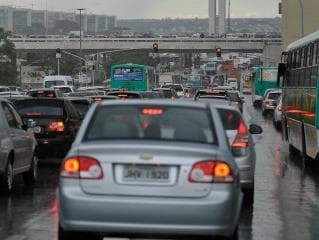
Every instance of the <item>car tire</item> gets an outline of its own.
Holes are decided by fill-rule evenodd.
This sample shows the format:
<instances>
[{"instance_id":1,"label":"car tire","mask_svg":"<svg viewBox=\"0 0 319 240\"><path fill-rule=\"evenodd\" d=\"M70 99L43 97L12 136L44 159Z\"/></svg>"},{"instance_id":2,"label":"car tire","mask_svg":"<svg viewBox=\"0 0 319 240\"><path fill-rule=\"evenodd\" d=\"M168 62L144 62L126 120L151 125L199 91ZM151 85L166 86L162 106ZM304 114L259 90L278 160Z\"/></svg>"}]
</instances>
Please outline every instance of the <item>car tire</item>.
<instances>
[{"instance_id":1,"label":"car tire","mask_svg":"<svg viewBox=\"0 0 319 240\"><path fill-rule=\"evenodd\" d=\"M267 114L268 113L264 110L262 110L262 115L265 117Z\"/></svg>"},{"instance_id":2,"label":"car tire","mask_svg":"<svg viewBox=\"0 0 319 240\"><path fill-rule=\"evenodd\" d=\"M11 193L13 185L13 177L14 179L13 167L12 163L9 158L6 166L5 171L2 177L1 178L1 185L4 187L2 188L5 193Z\"/></svg>"},{"instance_id":3,"label":"car tire","mask_svg":"<svg viewBox=\"0 0 319 240\"><path fill-rule=\"evenodd\" d=\"M251 188L243 189L244 197L244 199L245 203L252 204L254 201L254 184Z\"/></svg>"},{"instance_id":4,"label":"car tire","mask_svg":"<svg viewBox=\"0 0 319 240\"><path fill-rule=\"evenodd\" d=\"M289 144L289 153L293 155L299 155L300 153L300 151L293 146L294 145Z\"/></svg>"},{"instance_id":5,"label":"car tire","mask_svg":"<svg viewBox=\"0 0 319 240\"><path fill-rule=\"evenodd\" d=\"M23 173L23 179L26 186L33 186L37 180L38 176L38 158L34 155L32 158L30 169L27 172Z\"/></svg>"},{"instance_id":6,"label":"car tire","mask_svg":"<svg viewBox=\"0 0 319 240\"><path fill-rule=\"evenodd\" d=\"M65 231L59 224L58 231L58 240L103 240L103 238L102 236L90 234L82 232L69 231Z\"/></svg>"}]
</instances>

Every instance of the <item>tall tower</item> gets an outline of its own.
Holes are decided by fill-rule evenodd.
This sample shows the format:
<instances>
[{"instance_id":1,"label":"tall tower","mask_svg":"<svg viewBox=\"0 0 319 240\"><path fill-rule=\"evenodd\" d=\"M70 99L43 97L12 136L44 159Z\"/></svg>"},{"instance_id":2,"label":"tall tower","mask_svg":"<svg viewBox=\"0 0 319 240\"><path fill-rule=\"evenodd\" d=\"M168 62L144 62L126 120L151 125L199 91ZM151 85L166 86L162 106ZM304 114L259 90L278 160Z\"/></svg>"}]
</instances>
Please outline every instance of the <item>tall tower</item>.
<instances>
[{"instance_id":1,"label":"tall tower","mask_svg":"<svg viewBox=\"0 0 319 240\"><path fill-rule=\"evenodd\" d=\"M216 33L216 0L208 0L209 16L209 35L212 35Z\"/></svg>"},{"instance_id":2,"label":"tall tower","mask_svg":"<svg viewBox=\"0 0 319 240\"><path fill-rule=\"evenodd\" d=\"M219 8L218 15L218 33L220 34L224 34L226 33L225 28L226 12L226 0L219 0L218 7Z\"/></svg>"}]
</instances>

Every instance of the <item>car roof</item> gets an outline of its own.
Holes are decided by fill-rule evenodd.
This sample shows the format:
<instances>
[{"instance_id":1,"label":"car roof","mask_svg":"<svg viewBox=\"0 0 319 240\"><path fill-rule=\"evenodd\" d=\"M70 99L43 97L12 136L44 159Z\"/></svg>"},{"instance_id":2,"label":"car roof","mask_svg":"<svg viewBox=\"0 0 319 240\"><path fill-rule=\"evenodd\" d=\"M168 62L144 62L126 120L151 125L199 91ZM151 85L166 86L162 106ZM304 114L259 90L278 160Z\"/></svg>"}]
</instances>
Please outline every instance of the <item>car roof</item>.
<instances>
[{"instance_id":1,"label":"car roof","mask_svg":"<svg viewBox=\"0 0 319 240\"><path fill-rule=\"evenodd\" d=\"M110 105L133 105L131 106L138 105L152 105L167 106L184 107L199 108L203 108L201 109L207 108L208 104L206 103L197 102L193 101L173 101L161 99L151 100L153 99L147 100L138 100L132 99L134 100L126 101L120 101L116 100L104 101L99 102L99 105L105 106Z\"/></svg>"}]
</instances>

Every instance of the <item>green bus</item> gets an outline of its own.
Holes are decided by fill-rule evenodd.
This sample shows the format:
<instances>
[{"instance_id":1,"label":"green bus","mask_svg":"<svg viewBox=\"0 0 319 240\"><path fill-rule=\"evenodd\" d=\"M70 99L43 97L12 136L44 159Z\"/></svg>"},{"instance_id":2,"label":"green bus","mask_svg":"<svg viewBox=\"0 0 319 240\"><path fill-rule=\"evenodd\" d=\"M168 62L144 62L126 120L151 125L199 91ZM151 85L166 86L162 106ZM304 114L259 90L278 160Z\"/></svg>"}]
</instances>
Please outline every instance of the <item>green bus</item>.
<instances>
[{"instance_id":1,"label":"green bus","mask_svg":"<svg viewBox=\"0 0 319 240\"><path fill-rule=\"evenodd\" d=\"M256 67L253 72L252 75L252 102L254 106L261 106L265 92L268 89L274 89L278 88L277 83L277 71L278 71L277 67Z\"/></svg>"},{"instance_id":2,"label":"green bus","mask_svg":"<svg viewBox=\"0 0 319 240\"><path fill-rule=\"evenodd\" d=\"M113 88L124 89L128 91L148 91L155 87L155 81L154 68L147 66L135 64L119 64L117 65L113 65L111 69L110 87Z\"/></svg>"},{"instance_id":3,"label":"green bus","mask_svg":"<svg viewBox=\"0 0 319 240\"><path fill-rule=\"evenodd\" d=\"M282 55L282 63L279 64L278 71L278 85L281 85L283 90L282 101L282 117L283 137L289 144L289 151L294 154L297 153L315 159L319 160L319 100L318 96L319 92L319 31L302 38L289 45L285 52Z\"/></svg>"}]
</instances>

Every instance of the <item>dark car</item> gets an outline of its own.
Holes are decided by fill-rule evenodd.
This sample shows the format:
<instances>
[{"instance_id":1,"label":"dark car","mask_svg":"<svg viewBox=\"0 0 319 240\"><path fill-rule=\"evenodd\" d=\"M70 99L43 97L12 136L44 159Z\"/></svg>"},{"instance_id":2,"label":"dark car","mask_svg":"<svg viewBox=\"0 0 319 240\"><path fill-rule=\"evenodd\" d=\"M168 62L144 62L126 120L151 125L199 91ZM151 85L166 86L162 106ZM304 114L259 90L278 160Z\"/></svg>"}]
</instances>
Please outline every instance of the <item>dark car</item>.
<instances>
[{"instance_id":1,"label":"dark car","mask_svg":"<svg viewBox=\"0 0 319 240\"><path fill-rule=\"evenodd\" d=\"M175 90L171 88L166 88L162 87L164 88L156 88L151 91L153 91L158 92L167 99L174 99L178 98L178 96Z\"/></svg>"},{"instance_id":2,"label":"dark car","mask_svg":"<svg viewBox=\"0 0 319 240\"><path fill-rule=\"evenodd\" d=\"M154 91L143 91L145 92L140 92L140 93L143 97L145 99L155 99L164 98L164 96L158 92Z\"/></svg>"},{"instance_id":3,"label":"dark car","mask_svg":"<svg viewBox=\"0 0 319 240\"><path fill-rule=\"evenodd\" d=\"M80 115L81 119L83 119L90 107L92 103L88 98L84 97L67 97L66 99L70 100L73 105L76 109Z\"/></svg>"},{"instance_id":4,"label":"dark car","mask_svg":"<svg viewBox=\"0 0 319 240\"><path fill-rule=\"evenodd\" d=\"M14 101L14 104L22 118L25 120L31 119L36 122L37 129L34 133L38 143L38 154L40 158L51 157L64 157L71 145L81 124L81 119L80 115L69 99L57 98L29 98L27 99L22 99Z\"/></svg>"},{"instance_id":5,"label":"dark car","mask_svg":"<svg viewBox=\"0 0 319 240\"><path fill-rule=\"evenodd\" d=\"M63 93L58 89L52 89L44 88L42 89L33 89L28 91L27 95L33 97L39 97L52 98L63 97Z\"/></svg>"},{"instance_id":6,"label":"dark car","mask_svg":"<svg viewBox=\"0 0 319 240\"><path fill-rule=\"evenodd\" d=\"M237 106L241 113L242 111L243 113L243 105L244 101L242 97L240 96L239 91L228 90L220 89L201 89L197 91L194 97L195 100L197 100L205 98L210 98L221 99L229 101L234 105Z\"/></svg>"},{"instance_id":7,"label":"dark car","mask_svg":"<svg viewBox=\"0 0 319 240\"><path fill-rule=\"evenodd\" d=\"M107 96L115 96L121 99L142 99L143 97L141 93L140 92L128 91L112 91L114 92L109 92L108 91Z\"/></svg>"},{"instance_id":8,"label":"dark car","mask_svg":"<svg viewBox=\"0 0 319 240\"><path fill-rule=\"evenodd\" d=\"M31 131L27 131L28 127L23 121L13 106L8 100L0 99L0 149L0 188L6 192L11 192L13 184L14 176L22 173L25 184L31 185L37 180L37 158L36 153L37 143L32 132Z\"/></svg>"}]
</instances>

